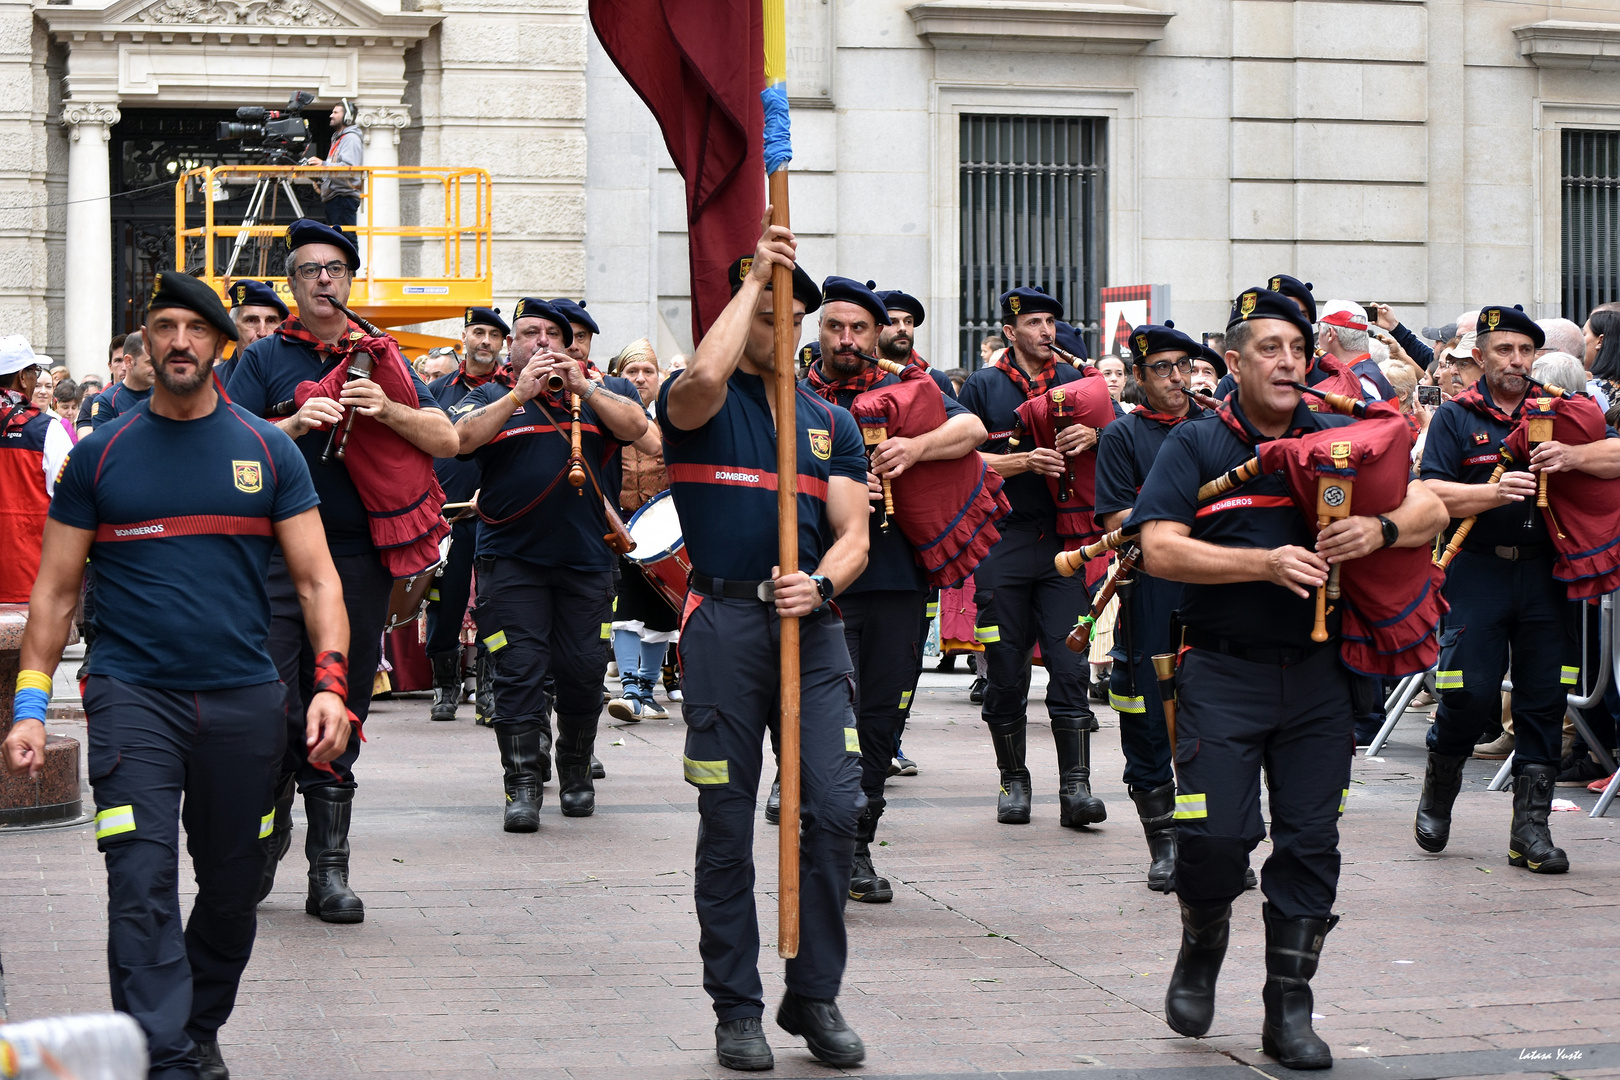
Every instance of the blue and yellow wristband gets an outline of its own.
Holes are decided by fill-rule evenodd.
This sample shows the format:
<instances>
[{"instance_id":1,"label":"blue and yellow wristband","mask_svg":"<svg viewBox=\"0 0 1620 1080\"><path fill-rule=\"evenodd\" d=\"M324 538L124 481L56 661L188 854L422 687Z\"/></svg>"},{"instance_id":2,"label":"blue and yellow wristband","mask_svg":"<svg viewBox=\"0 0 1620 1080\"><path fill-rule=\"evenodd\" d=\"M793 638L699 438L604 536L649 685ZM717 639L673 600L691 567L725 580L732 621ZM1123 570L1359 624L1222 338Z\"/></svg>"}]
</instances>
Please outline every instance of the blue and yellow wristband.
<instances>
[{"instance_id":1,"label":"blue and yellow wristband","mask_svg":"<svg viewBox=\"0 0 1620 1080\"><path fill-rule=\"evenodd\" d=\"M14 699L13 720L18 721L32 719L45 724L53 679L48 673L32 670L23 670L18 673Z\"/></svg>"}]
</instances>

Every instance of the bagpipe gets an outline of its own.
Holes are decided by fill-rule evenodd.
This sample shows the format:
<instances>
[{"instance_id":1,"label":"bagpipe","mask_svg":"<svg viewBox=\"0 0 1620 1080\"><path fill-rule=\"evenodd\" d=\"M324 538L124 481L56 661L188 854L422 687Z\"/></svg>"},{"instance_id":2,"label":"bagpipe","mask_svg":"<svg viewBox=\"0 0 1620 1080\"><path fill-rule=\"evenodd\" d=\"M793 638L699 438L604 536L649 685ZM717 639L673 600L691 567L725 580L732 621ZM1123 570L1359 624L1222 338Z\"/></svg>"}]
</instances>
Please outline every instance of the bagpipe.
<instances>
[{"instance_id":1,"label":"bagpipe","mask_svg":"<svg viewBox=\"0 0 1620 1080\"><path fill-rule=\"evenodd\" d=\"M956 459L917 462L896 477L883 479L884 527L894 523L913 546L933 587L956 587L972 573L1001 535L997 526L1011 511L1000 475L987 467L979 454L971 452ZM935 430L946 422L943 392L922 368L869 357L864 358L901 381L859 393L849 407L870 450L889 438L917 438Z\"/></svg>"},{"instance_id":2,"label":"bagpipe","mask_svg":"<svg viewBox=\"0 0 1620 1080\"><path fill-rule=\"evenodd\" d=\"M1078 424L1100 431L1115 419L1114 405L1105 381L1098 375L1050 387L1045 393L1030 398L1016 408L1014 432L1008 443L1016 447L1026 435L1039 448L1055 449L1058 434ZM1094 517L1096 445L1078 455L1064 455L1064 470L1057 475L1044 477L1057 509L1056 531L1066 551L1081 548L1101 536Z\"/></svg>"},{"instance_id":3,"label":"bagpipe","mask_svg":"<svg viewBox=\"0 0 1620 1080\"><path fill-rule=\"evenodd\" d=\"M1591 599L1620 588L1620 484L1576 470L1538 473L1537 506L1544 517L1556 552L1553 577L1565 583L1569 599ZM1511 461L1529 463L1537 447L1547 441L1579 446L1604 440L1608 429L1602 412L1592 399L1528 379L1536 393L1525 398L1518 423L1508 435L1501 450L1505 458L1496 475Z\"/></svg>"},{"instance_id":4,"label":"bagpipe","mask_svg":"<svg viewBox=\"0 0 1620 1080\"><path fill-rule=\"evenodd\" d=\"M1402 505L1410 480L1411 432L1397 407L1385 402L1366 403L1343 394L1295 385L1336 410L1361 418L1356 423L1260 444L1254 458L1202 486L1199 502L1217 498L1260 474L1278 474L1297 508L1319 531L1343 517L1384 515ZM1440 594L1445 575L1431 560L1430 549L1385 547L1331 568L1328 581L1317 590L1313 640L1325 642L1328 601L1343 602L1341 658L1347 667L1360 674L1397 677L1428 670L1439 656L1435 630L1448 607Z\"/></svg>"},{"instance_id":5,"label":"bagpipe","mask_svg":"<svg viewBox=\"0 0 1620 1080\"><path fill-rule=\"evenodd\" d=\"M445 499L430 457L376 418L362 415L357 408L340 406L345 414L332 428L321 461L342 461L367 513L370 538L395 582L389 608L391 620L419 609L436 569L442 563L441 542L451 531L441 512ZM331 298L326 298L360 328L363 334L348 337L348 356L321 379L301 382L295 390L293 412L314 396L340 399L344 384L364 377L376 383L390 400L416 409L419 403L409 366L393 337Z\"/></svg>"}]
</instances>

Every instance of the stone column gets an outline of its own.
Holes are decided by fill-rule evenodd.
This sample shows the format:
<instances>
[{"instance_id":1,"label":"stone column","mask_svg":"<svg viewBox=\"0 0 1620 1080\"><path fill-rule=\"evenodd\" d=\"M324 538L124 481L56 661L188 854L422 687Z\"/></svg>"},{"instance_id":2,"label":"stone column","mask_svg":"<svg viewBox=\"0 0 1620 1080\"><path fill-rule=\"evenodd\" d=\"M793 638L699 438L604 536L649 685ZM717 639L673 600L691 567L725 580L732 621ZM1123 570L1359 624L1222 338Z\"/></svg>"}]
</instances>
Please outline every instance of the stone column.
<instances>
[{"instance_id":1,"label":"stone column","mask_svg":"<svg viewBox=\"0 0 1620 1080\"><path fill-rule=\"evenodd\" d=\"M396 167L399 163L400 131L409 125L409 107L401 105L363 107L359 110L358 121L366 147L365 162L368 167ZM379 228L397 228L400 223L399 182L397 178L372 176L370 182L372 224ZM379 236L372 240L370 273L372 277L399 277L401 272L400 238L396 236ZM359 224L366 224L363 216Z\"/></svg>"},{"instance_id":2,"label":"stone column","mask_svg":"<svg viewBox=\"0 0 1620 1080\"><path fill-rule=\"evenodd\" d=\"M121 118L115 103L72 101L64 103L62 121L70 130L67 185L64 320L65 360L75 378L102 371L113 326L112 299L113 258L109 199L110 185L108 146L111 126Z\"/></svg>"}]
</instances>

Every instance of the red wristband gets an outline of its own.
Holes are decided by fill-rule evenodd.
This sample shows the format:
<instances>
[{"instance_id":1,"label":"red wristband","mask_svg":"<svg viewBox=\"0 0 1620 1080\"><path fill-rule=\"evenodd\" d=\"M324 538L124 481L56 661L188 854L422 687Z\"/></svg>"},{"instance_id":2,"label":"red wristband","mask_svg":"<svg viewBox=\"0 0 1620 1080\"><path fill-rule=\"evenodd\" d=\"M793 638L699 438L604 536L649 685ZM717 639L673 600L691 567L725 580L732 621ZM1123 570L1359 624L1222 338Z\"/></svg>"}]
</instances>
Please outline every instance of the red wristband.
<instances>
[{"instance_id":1,"label":"red wristband","mask_svg":"<svg viewBox=\"0 0 1620 1080\"><path fill-rule=\"evenodd\" d=\"M345 655L337 650L325 650L316 657L313 689L314 693L333 692L346 701L348 693L348 663Z\"/></svg>"}]
</instances>

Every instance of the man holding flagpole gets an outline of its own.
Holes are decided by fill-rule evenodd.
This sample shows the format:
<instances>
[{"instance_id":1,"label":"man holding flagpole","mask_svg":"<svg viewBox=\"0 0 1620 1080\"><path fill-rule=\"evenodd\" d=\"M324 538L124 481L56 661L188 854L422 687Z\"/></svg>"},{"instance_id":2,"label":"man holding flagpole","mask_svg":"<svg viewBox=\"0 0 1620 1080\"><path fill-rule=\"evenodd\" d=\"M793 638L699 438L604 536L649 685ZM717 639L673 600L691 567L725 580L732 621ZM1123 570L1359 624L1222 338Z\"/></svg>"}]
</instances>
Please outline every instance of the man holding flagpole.
<instances>
[{"instance_id":1,"label":"man holding flagpole","mask_svg":"<svg viewBox=\"0 0 1620 1080\"><path fill-rule=\"evenodd\" d=\"M727 1068L763 1071L774 1064L765 1035L752 850L764 737L781 710L778 646L783 622L797 618L800 630L801 769L803 782L800 899L803 948L786 965L787 991L776 1016L779 1027L804 1037L813 1056L844 1067L864 1060L864 1047L835 1004L848 952L843 918L860 815L865 809L852 698L851 666L841 619L830 600L864 571L868 553L866 463L860 431L848 411L806 393L797 394L792 428L797 442L798 567L776 566L778 546L774 330L775 304L791 302L794 327L821 302L813 281L793 263L796 243L787 228L767 225L753 256L737 263L737 290L684 369L663 386L657 406L670 484L693 568L680 639L685 723L684 777L697 788L700 818L694 891L706 990L714 1001L718 1060ZM779 265L792 272L792 297L775 297L770 272Z\"/></svg>"}]
</instances>

